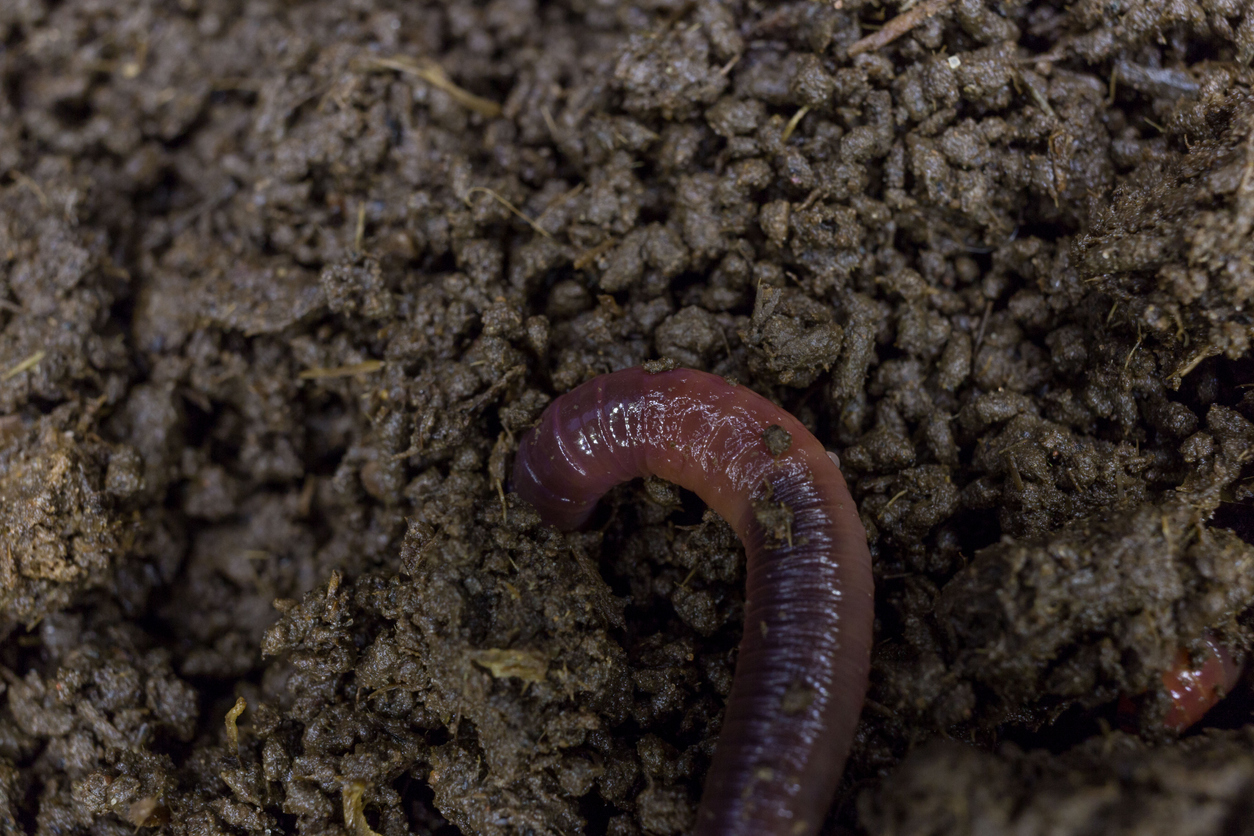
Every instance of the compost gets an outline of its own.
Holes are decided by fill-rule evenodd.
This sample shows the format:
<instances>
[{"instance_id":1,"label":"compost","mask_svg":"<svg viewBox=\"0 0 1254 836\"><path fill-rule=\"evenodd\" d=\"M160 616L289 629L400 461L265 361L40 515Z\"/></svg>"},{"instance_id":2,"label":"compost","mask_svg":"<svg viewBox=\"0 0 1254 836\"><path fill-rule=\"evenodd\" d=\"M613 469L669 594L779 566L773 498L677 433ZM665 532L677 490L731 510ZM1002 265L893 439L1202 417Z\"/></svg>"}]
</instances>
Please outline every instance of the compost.
<instances>
[{"instance_id":1,"label":"compost","mask_svg":"<svg viewBox=\"0 0 1254 836\"><path fill-rule=\"evenodd\" d=\"M559 533L509 490L517 442L552 399L599 374L648 362L718 373L775 401L836 452L868 533L876 578L876 641L867 703L825 834L1248 834L1254 785L1250 678L1189 732L1173 731L1161 675L1215 642L1247 659L1254 643L1254 12L1243 0L796 0L386 2L373 0L10 0L0 17L0 836L276 836L644 836L688 833L718 734L743 623L744 551L730 528L692 495L655 479L615 488L583 532Z\"/></svg>"}]
</instances>

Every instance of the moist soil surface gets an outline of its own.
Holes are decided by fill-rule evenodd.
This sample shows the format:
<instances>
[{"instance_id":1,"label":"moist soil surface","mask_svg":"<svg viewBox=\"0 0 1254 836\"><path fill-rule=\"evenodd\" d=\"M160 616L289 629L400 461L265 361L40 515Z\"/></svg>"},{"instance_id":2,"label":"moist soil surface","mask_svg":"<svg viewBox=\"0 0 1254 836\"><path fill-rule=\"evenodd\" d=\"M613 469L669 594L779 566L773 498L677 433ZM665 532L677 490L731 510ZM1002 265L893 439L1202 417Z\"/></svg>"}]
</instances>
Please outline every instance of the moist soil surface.
<instances>
[{"instance_id":1,"label":"moist soil surface","mask_svg":"<svg viewBox=\"0 0 1254 836\"><path fill-rule=\"evenodd\" d=\"M873 685L826 834L1251 834L1254 734L1249 680L1183 737L1169 729L1162 673L1214 641L1245 655L1254 636L1254 10L1242 0L928 0L913 6L862 0L386 2L382 0L7 0L0 8L0 834L438 835L686 833L692 823L734 668L743 610L744 552L729 527L688 494L653 480L613 490L587 532L557 533L508 490L516 443L551 399L598 374L649 361L668 361L732 377L789 409L840 457L870 539L878 593Z\"/></svg>"}]
</instances>

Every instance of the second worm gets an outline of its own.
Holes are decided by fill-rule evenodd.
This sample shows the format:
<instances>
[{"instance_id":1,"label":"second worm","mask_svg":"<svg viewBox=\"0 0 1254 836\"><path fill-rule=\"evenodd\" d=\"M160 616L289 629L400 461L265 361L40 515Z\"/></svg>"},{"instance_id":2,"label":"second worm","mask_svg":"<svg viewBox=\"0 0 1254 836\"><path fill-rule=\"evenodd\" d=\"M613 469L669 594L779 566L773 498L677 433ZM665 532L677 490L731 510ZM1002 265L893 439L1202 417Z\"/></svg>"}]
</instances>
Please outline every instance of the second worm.
<instances>
[{"instance_id":1,"label":"second worm","mask_svg":"<svg viewBox=\"0 0 1254 836\"><path fill-rule=\"evenodd\" d=\"M852 739L866 690L873 625L872 567L864 530L838 465L800 422L762 396L710 374L684 368L654 374L635 368L597 377L554 401L521 442L513 473L513 487L549 523L568 530L584 524L607 489L633 478L655 475L693 491L729 523L741 539L747 552L746 620L723 726L698 812L696 836L809 836L816 833L832 800Z\"/></svg>"}]
</instances>

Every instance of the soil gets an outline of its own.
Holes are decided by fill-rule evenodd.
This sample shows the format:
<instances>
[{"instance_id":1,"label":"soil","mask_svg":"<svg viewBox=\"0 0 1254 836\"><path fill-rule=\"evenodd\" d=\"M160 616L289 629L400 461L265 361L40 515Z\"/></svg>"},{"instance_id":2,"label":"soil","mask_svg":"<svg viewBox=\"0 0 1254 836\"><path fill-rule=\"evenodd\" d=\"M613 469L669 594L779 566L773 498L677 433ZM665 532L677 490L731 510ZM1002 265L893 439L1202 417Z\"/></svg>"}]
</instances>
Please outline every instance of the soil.
<instances>
[{"instance_id":1,"label":"soil","mask_svg":"<svg viewBox=\"0 0 1254 836\"><path fill-rule=\"evenodd\" d=\"M1248 834L1254 783L1250 680L1182 739L1164 730L1160 673L1209 634L1241 654L1254 649L1254 9L1239 0L931 0L918 4L735 0L391 2L384 0L14 0L0 13L0 834L339 835L682 834L691 823L731 680L743 609L743 550L728 527L690 495L656 479L615 489L589 532L559 534L507 490L516 442L552 398L597 374L651 360L718 372L775 399L839 453L870 537L877 581L877 653L858 739L825 833Z\"/></svg>"}]
</instances>

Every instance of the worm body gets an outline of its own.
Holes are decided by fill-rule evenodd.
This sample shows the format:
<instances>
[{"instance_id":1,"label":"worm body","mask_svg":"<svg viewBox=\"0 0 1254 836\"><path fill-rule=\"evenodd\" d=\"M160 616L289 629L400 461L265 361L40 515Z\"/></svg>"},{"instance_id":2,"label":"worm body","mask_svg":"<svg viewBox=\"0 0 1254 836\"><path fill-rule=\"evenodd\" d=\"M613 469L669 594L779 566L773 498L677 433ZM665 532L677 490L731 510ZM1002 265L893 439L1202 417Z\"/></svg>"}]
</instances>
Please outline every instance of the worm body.
<instances>
[{"instance_id":1,"label":"worm body","mask_svg":"<svg viewBox=\"0 0 1254 836\"><path fill-rule=\"evenodd\" d=\"M1163 686L1171 701L1171 706L1163 720L1164 726L1175 731L1183 731L1195 724L1225 696L1235 688L1242 674L1242 666L1228 649L1208 635L1204 640L1205 650L1201 663L1191 663L1188 653L1181 651L1178 655L1175 667L1162 675Z\"/></svg>"},{"instance_id":2,"label":"worm body","mask_svg":"<svg viewBox=\"0 0 1254 836\"><path fill-rule=\"evenodd\" d=\"M742 539L747 555L745 627L720 739L708 774L695 830L696 836L809 836L817 831L830 804L850 746L866 690L873 622L872 573L865 533L838 465L798 420L758 394L707 373L685 369L654 373L635 368L597 377L554 401L522 440L513 471L514 488L547 522L569 530L585 523L603 494L616 484L652 474L693 491L728 522Z\"/></svg>"},{"instance_id":3,"label":"worm body","mask_svg":"<svg viewBox=\"0 0 1254 836\"><path fill-rule=\"evenodd\" d=\"M1168 707L1161 720L1162 727L1173 732L1182 733L1200 721L1217 704L1237 686L1244 672L1244 664L1240 657L1208 633L1202 639L1204 647L1195 662L1184 649L1178 651L1172 668L1161 675L1162 692L1169 699ZM1137 701L1125 695L1119 702L1119 715L1130 730L1136 730Z\"/></svg>"}]
</instances>

